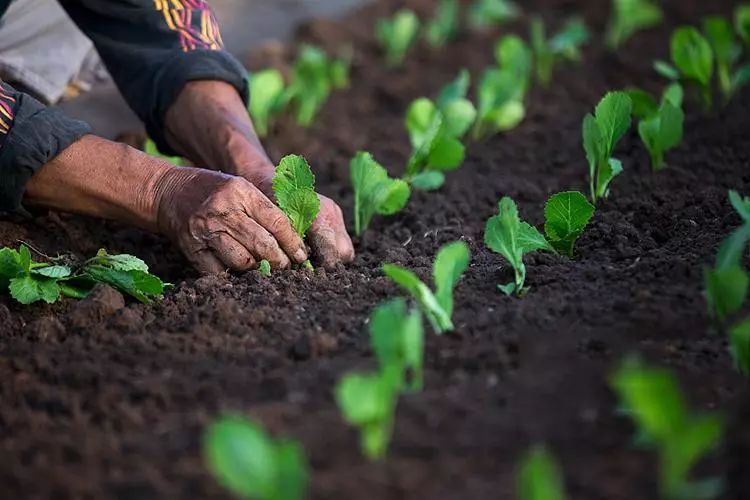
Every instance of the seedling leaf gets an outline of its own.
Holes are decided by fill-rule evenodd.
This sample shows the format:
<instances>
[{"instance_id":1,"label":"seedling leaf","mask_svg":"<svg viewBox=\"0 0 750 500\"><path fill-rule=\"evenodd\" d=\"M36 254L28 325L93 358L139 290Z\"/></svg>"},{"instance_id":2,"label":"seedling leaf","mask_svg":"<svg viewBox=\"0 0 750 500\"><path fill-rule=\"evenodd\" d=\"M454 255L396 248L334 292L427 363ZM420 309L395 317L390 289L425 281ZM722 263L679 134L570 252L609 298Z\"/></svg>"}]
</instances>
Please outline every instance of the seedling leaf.
<instances>
[{"instance_id":1,"label":"seedling leaf","mask_svg":"<svg viewBox=\"0 0 750 500\"><path fill-rule=\"evenodd\" d=\"M422 371L424 338L421 314L417 311L408 312L406 302L403 298L398 298L378 306L371 315L369 324L370 342L383 372L393 370L397 375L399 382L399 390L411 392L421 390L423 382Z\"/></svg>"},{"instance_id":2,"label":"seedling leaf","mask_svg":"<svg viewBox=\"0 0 750 500\"><path fill-rule=\"evenodd\" d=\"M730 344L730 350L736 367L739 372L746 376L750 376L750 318L748 318L730 328L729 332Z\"/></svg>"},{"instance_id":3,"label":"seedling leaf","mask_svg":"<svg viewBox=\"0 0 750 500\"><path fill-rule=\"evenodd\" d=\"M397 213L404 208L411 194L408 183L400 179L389 178L387 171L375 161L371 154L366 152L358 152L350 163L350 174L354 190L354 206L355 234L360 235L366 230L375 214L390 215Z\"/></svg>"},{"instance_id":4,"label":"seedling leaf","mask_svg":"<svg viewBox=\"0 0 750 500\"><path fill-rule=\"evenodd\" d=\"M658 6L647 0L613 0L614 14L607 33L607 43L612 49L616 49L631 37L635 32L653 27L657 25L661 22L663 15L661 10Z\"/></svg>"},{"instance_id":5,"label":"seedling leaf","mask_svg":"<svg viewBox=\"0 0 750 500\"><path fill-rule=\"evenodd\" d=\"M471 25L475 28L484 28L494 24L500 24L517 18L520 14L520 8L513 2L509 0L476 0L471 6L469 12L469 20Z\"/></svg>"},{"instance_id":6,"label":"seedling leaf","mask_svg":"<svg viewBox=\"0 0 750 500\"><path fill-rule=\"evenodd\" d=\"M269 277L272 274L270 262L268 260L264 259L259 263L259 267L258 270L261 275L265 277Z\"/></svg>"},{"instance_id":7,"label":"seedling leaf","mask_svg":"<svg viewBox=\"0 0 750 500\"><path fill-rule=\"evenodd\" d=\"M413 11L406 9L400 9L391 19L381 19L377 21L376 28L376 36L386 56L387 63L392 66L397 66L403 63L408 51L416 41L419 33L420 22L418 17Z\"/></svg>"},{"instance_id":8,"label":"seedling leaf","mask_svg":"<svg viewBox=\"0 0 750 500\"><path fill-rule=\"evenodd\" d=\"M563 479L560 468L555 459L544 446L536 446L527 452L522 460L518 476L517 485L518 499L523 500L564 500L565 496Z\"/></svg>"},{"instance_id":9,"label":"seedling leaf","mask_svg":"<svg viewBox=\"0 0 750 500\"><path fill-rule=\"evenodd\" d=\"M467 244L462 241L457 241L444 246L439 250L434 262L433 271L433 277L436 287L435 295L438 302L449 317L453 314L453 294L454 288L469 265L470 257L470 252Z\"/></svg>"},{"instance_id":10,"label":"seedling leaf","mask_svg":"<svg viewBox=\"0 0 750 500\"><path fill-rule=\"evenodd\" d=\"M320 208L320 201L314 190L314 176L307 162L301 155L288 155L282 159L275 173L272 184L279 208L289 217L292 226L299 235L303 237L316 218Z\"/></svg>"},{"instance_id":11,"label":"seedling leaf","mask_svg":"<svg viewBox=\"0 0 750 500\"><path fill-rule=\"evenodd\" d=\"M583 194L575 191L571 192L563 192L552 196L547 202L544 209L545 221L545 233L551 245L558 251L572 257L574 245L588 224L595 210L594 206L588 202Z\"/></svg>"},{"instance_id":12,"label":"seedling leaf","mask_svg":"<svg viewBox=\"0 0 750 500\"><path fill-rule=\"evenodd\" d=\"M283 77L279 71L274 69L267 69L249 75L250 96L249 109L254 125L259 136L264 137L269 133L269 121L272 115L280 110L284 103L284 82Z\"/></svg>"},{"instance_id":13,"label":"seedling leaf","mask_svg":"<svg viewBox=\"0 0 750 500\"><path fill-rule=\"evenodd\" d=\"M746 4L736 7L734 18L735 30L740 37L746 44L750 45L750 5Z\"/></svg>"},{"instance_id":14,"label":"seedling leaf","mask_svg":"<svg viewBox=\"0 0 750 500\"><path fill-rule=\"evenodd\" d=\"M444 45L455 37L459 28L459 5L458 0L441 0L438 6L434 18L429 21L425 27L425 38L432 47L440 47Z\"/></svg>"},{"instance_id":15,"label":"seedling leaf","mask_svg":"<svg viewBox=\"0 0 750 500\"><path fill-rule=\"evenodd\" d=\"M745 223L750 223L750 197L745 196L741 196L738 192L734 190L730 190L728 195L731 204L737 212L742 218Z\"/></svg>"},{"instance_id":16,"label":"seedling leaf","mask_svg":"<svg viewBox=\"0 0 750 500\"><path fill-rule=\"evenodd\" d=\"M657 171L664 168L664 154L679 144L683 138L684 116L683 111L666 100L659 108L655 115L640 122L638 126L639 135L649 153L653 170Z\"/></svg>"},{"instance_id":17,"label":"seedling leaf","mask_svg":"<svg viewBox=\"0 0 750 500\"><path fill-rule=\"evenodd\" d=\"M410 184L415 189L423 191L431 191L441 188L445 181L445 176L442 172L432 171L426 171L418 174L411 178Z\"/></svg>"}]
</instances>

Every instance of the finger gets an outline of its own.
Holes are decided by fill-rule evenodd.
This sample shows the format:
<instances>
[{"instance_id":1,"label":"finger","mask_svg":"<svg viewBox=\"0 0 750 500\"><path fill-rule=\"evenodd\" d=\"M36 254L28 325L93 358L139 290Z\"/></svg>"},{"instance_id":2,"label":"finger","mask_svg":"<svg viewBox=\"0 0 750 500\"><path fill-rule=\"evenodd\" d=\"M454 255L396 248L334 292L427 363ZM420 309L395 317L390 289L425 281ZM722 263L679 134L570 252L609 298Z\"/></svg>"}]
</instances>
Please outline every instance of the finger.
<instances>
[{"instance_id":1,"label":"finger","mask_svg":"<svg viewBox=\"0 0 750 500\"><path fill-rule=\"evenodd\" d=\"M245 210L249 217L255 221L274 237L280 247L293 262L300 264L308 258L305 246L303 241L293 228L287 216L264 195L256 189L250 203L245 203Z\"/></svg>"},{"instance_id":2,"label":"finger","mask_svg":"<svg viewBox=\"0 0 750 500\"><path fill-rule=\"evenodd\" d=\"M215 256L229 268L236 271L244 271L256 268L256 259L246 247L226 232L218 232L211 235L207 242L210 248L213 249Z\"/></svg>"},{"instance_id":3,"label":"finger","mask_svg":"<svg viewBox=\"0 0 750 500\"><path fill-rule=\"evenodd\" d=\"M254 220L250 218L243 212L238 212L222 221L220 221L224 231L228 231L232 238L241 244L249 254L253 256L256 262L263 260L267 260L273 269L285 269L290 267L291 262L288 256L280 247L278 242L273 236Z\"/></svg>"},{"instance_id":4,"label":"finger","mask_svg":"<svg viewBox=\"0 0 750 500\"><path fill-rule=\"evenodd\" d=\"M313 252L324 268L332 268L341 260L339 254L336 242L336 232L327 225L319 225L312 228L309 234L309 239Z\"/></svg>"},{"instance_id":5,"label":"finger","mask_svg":"<svg viewBox=\"0 0 750 500\"><path fill-rule=\"evenodd\" d=\"M194 267L202 274L221 274L227 270L227 266L220 261L213 253L211 250L206 248L195 252L187 256Z\"/></svg>"},{"instance_id":6,"label":"finger","mask_svg":"<svg viewBox=\"0 0 750 500\"><path fill-rule=\"evenodd\" d=\"M349 263L353 261L355 256L355 252L352 240L344 228L341 230L336 232L336 245L340 260L345 263Z\"/></svg>"}]
</instances>

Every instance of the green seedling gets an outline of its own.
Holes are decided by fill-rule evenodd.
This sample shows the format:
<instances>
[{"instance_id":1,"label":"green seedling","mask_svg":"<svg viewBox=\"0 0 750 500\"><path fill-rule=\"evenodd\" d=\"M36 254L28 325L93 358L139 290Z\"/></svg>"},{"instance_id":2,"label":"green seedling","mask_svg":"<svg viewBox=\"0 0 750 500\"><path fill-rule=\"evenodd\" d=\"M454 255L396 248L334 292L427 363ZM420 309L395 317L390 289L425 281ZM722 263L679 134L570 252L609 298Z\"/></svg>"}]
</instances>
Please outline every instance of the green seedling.
<instances>
[{"instance_id":1,"label":"green seedling","mask_svg":"<svg viewBox=\"0 0 750 500\"><path fill-rule=\"evenodd\" d=\"M735 366L739 372L746 376L750 376L750 317L729 328L730 350Z\"/></svg>"},{"instance_id":2,"label":"green seedling","mask_svg":"<svg viewBox=\"0 0 750 500\"><path fill-rule=\"evenodd\" d=\"M402 9L397 12L392 18L378 20L376 26L376 37L382 48L386 58L387 63L392 66L398 66L403 63L410 48L414 45L418 38L420 27L420 20L412 10Z\"/></svg>"},{"instance_id":3,"label":"green seedling","mask_svg":"<svg viewBox=\"0 0 750 500\"><path fill-rule=\"evenodd\" d=\"M464 68L459 71L459 73L455 79L444 86L439 93L436 103L439 109L444 109L450 104L466 99L471 81L471 77L469 71Z\"/></svg>"},{"instance_id":4,"label":"green seedling","mask_svg":"<svg viewBox=\"0 0 750 500\"><path fill-rule=\"evenodd\" d=\"M285 84L282 74L278 70L272 69L266 69L249 75L249 91L250 95L249 108L249 112L252 118L256 131L260 137L266 137L269 131L270 123L273 116L281 112L285 106L288 96L285 91Z\"/></svg>"},{"instance_id":5,"label":"green seedling","mask_svg":"<svg viewBox=\"0 0 750 500\"><path fill-rule=\"evenodd\" d=\"M521 11L517 4L509 0L475 0L469 10L469 22L472 27L479 29L485 28L493 25L500 24L517 19L520 15Z\"/></svg>"},{"instance_id":6,"label":"green seedling","mask_svg":"<svg viewBox=\"0 0 750 500\"><path fill-rule=\"evenodd\" d=\"M360 445L363 453L369 460L380 460L385 457L392 433L394 417L398 396L399 381L396 377L397 373L390 371L384 371L377 374L364 374L354 373L346 374L338 383L335 389L335 398L344 418L349 424L358 428L360 437Z\"/></svg>"},{"instance_id":7,"label":"green seedling","mask_svg":"<svg viewBox=\"0 0 750 500\"><path fill-rule=\"evenodd\" d=\"M681 108L674 106L670 101L664 101L655 115L641 121L638 125L639 135L650 156L653 171L659 171L665 167L664 154L678 145L682 141L684 125L684 114Z\"/></svg>"},{"instance_id":8,"label":"green seedling","mask_svg":"<svg viewBox=\"0 0 750 500\"><path fill-rule=\"evenodd\" d=\"M265 277L270 277L272 273L270 264L268 260L264 259L259 263L259 265L258 270L261 275Z\"/></svg>"},{"instance_id":9,"label":"green seedling","mask_svg":"<svg viewBox=\"0 0 750 500\"><path fill-rule=\"evenodd\" d=\"M684 91L682 87L679 83L671 83L664 91L660 102L651 94L641 89L635 88L630 88L625 91L632 101L632 115L639 120L645 120L653 117L657 115L661 106L667 102L678 108L682 108L684 96Z\"/></svg>"},{"instance_id":10,"label":"green seedling","mask_svg":"<svg viewBox=\"0 0 750 500\"><path fill-rule=\"evenodd\" d=\"M544 209L545 221L544 228L547 240L555 250L568 256L573 257L575 243L585 229L594 213L595 208L579 191L557 193L548 199Z\"/></svg>"},{"instance_id":11,"label":"green seedling","mask_svg":"<svg viewBox=\"0 0 750 500\"><path fill-rule=\"evenodd\" d=\"M274 174L272 185L278 206L288 217L292 226L299 236L303 238L317 216L320 208L320 202L315 189L315 180L314 175L308 163L301 155L288 155L282 159ZM312 267L308 260L303 265L308 268Z\"/></svg>"},{"instance_id":12,"label":"green seedling","mask_svg":"<svg viewBox=\"0 0 750 500\"><path fill-rule=\"evenodd\" d=\"M533 68L533 54L531 49L521 37L514 35L507 35L498 40L495 46L494 53L496 62L499 68L513 72L516 83L517 91L515 98L522 101L530 86Z\"/></svg>"},{"instance_id":13,"label":"green seedling","mask_svg":"<svg viewBox=\"0 0 750 500\"><path fill-rule=\"evenodd\" d=\"M613 7L614 13L608 29L606 38L607 44L611 49L617 49L631 37L636 32L657 26L662 20L663 16L661 8L648 0L613 0Z\"/></svg>"},{"instance_id":14,"label":"green seedling","mask_svg":"<svg viewBox=\"0 0 750 500\"><path fill-rule=\"evenodd\" d=\"M458 168L463 162L465 155L465 148L460 140L472 124L476 115L473 105L464 98L458 98L440 108L428 98L419 98L408 107L405 123L412 147L412 152L407 165L405 178L414 188L422 190L431 190L439 188L444 182L444 172Z\"/></svg>"},{"instance_id":15,"label":"green seedling","mask_svg":"<svg viewBox=\"0 0 750 500\"><path fill-rule=\"evenodd\" d=\"M387 172L368 152L358 152L350 162L350 176L354 191L354 215L355 233L358 237L367 229L374 215L392 215L402 210L410 199L411 191L408 183L402 180L389 177Z\"/></svg>"},{"instance_id":16,"label":"green seedling","mask_svg":"<svg viewBox=\"0 0 750 500\"><path fill-rule=\"evenodd\" d=\"M706 267L704 273L707 303L709 314L719 329L723 329L727 318L740 310L747 296L750 278L742 263L742 259L745 252L750 234L750 199L741 197L736 191L729 191L730 202L743 219L744 224L729 235L719 246L714 267Z\"/></svg>"},{"instance_id":17,"label":"green seedling","mask_svg":"<svg viewBox=\"0 0 750 500\"><path fill-rule=\"evenodd\" d=\"M499 213L489 218L485 227L484 239L486 246L493 251L502 255L513 267L515 278L513 282L503 285L498 285L499 289L507 295L515 294L519 296L523 295L526 291L525 287L526 269L523 259L524 254L540 250L556 251L538 230L526 222L520 220L517 205L510 197L503 197L499 203Z\"/></svg>"},{"instance_id":18,"label":"green seedling","mask_svg":"<svg viewBox=\"0 0 750 500\"><path fill-rule=\"evenodd\" d=\"M378 306L371 315L369 323L370 343L376 355L381 372L394 372L393 379L398 381L398 390L408 392L421 391L423 383L422 369L423 361L424 339L422 317L419 311L408 311L406 302L403 298L398 298Z\"/></svg>"},{"instance_id":19,"label":"green seedling","mask_svg":"<svg viewBox=\"0 0 750 500\"><path fill-rule=\"evenodd\" d=\"M308 467L302 447L297 442L283 439L276 440L267 434L261 425L240 416L225 416L212 423L206 430L203 439L203 451L204 461L218 483L238 497L262 500L301 500L305 496L308 480Z\"/></svg>"},{"instance_id":20,"label":"green seedling","mask_svg":"<svg viewBox=\"0 0 750 500\"><path fill-rule=\"evenodd\" d=\"M673 81L679 81L697 88L704 104L707 108L711 107L712 101L711 84L714 68L714 57L711 44L695 27L685 26L676 30L672 35L670 45L672 64L662 61L655 61L654 67L658 73Z\"/></svg>"},{"instance_id":21,"label":"green seedling","mask_svg":"<svg viewBox=\"0 0 750 500\"><path fill-rule=\"evenodd\" d=\"M453 305L453 292L455 287L469 264L470 254L467 244L461 241L457 241L443 246L438 252L433 265L433 278L435 285L435 293L411 271L394 264L384 264L383 269L384 273L399 286L410 294L420 307L438 335L455 329L452 321Z\"/></svg>"},{"instance_id":22,"label":"green seedling","mask_svg":"<svg viewBox=\"0 0 750 500\"><path fill-rule=\"evenodd\" d=\"M719 88L723 95L725 102L731 99L738 89L750 83L750 62L737 67L742 51L742 46L735 35L730 21L720 16L711 16L703 19L703 30L713 51Z\"/></svg>"},{"instance_id":23,"label":"green seedling","mask_svg":"<svg viewBox=\"0 0 750 500\"><path fill-rule=\"evenodd\" d=\"M591 200L595 205L599 198L608 196L611 181L622 172L622 163L611 156L617 143L628 130L631 124L632 101L625 92L609 92L597 105L594 114L587 114L583 122L583 145L589 165L590 191Z\"/></svg>"},{"instance_id":24,"label":"green seedling","mask_svg":"<svg viewBox=\"0 0 750 500\"><path fill-rule=\"evenodd\" d=\"M737 7L734 14L734 20L735 30L738 35L746 45L750 46L750 4L744 4Z\"/></svg>"},{"instance_id":25,"label":"green seedling","mask_svg":"<svg viewBox=\"0 0 750 500\"><path fill-rule=\"evenodd\" d=\"M139 258L126 254L110 255L103 249L98 252L96 256L75 267L67 264L34 262L27 245L21 245L18 250L5 247L0 250L0 288L8 290L13 298L24 305L40 301L54 303L64 296L80 299L86 297L92 288L98 283L105 283L121 291L144 303L149 303L151 299L161 297L165 288L171 286L148 272L148 266Z\"/></svg>"},{"instance_id":26,"label":"green seedling","mask_svg":"<svg viewBox=\"0 0 750 500\"><path fill-rule=\"evenodd\" d=\"M579 61L581 57L580 47L588 41L590 37L589 30L581 19L575 18L568 20L562 30L550 39L547 39L544 24L541 18L535 16L531 22L530 32L531 44L534 55L537 78L543 87L547 87L550 83L554 66L563 60Z\"/></svg>"},{"instance_id":27,"label":"green seedling","mask_svg":"<svg viewBox=\"0 0 750 500\"><path fill-rule=\"evenodd\" d=\"M441 47L455 38L458 33L460 21L460 6L458 0L441 0L437 8L434 18L427 23L424 30L424 34L425 38L430 45L434 47Z\"/></svg>"},{"instance_id":28,"label":"green seedling","mask_svg":"<svg viewBox=\"0 0 750 500\"><path fill-rule=\"evenodd\" d=\"M625 360L611 379L611 385L619 397L623 411L633 420L638 430L640 442L656 449L659 455L659 485L661 498L672 500L713 498L720 493L721 483L713 478L700 481L691 481L689 476L691 469L720 441L723 430L723 420L715 413L694 413L689 410L674 376L667 370L645 366L636 359Z\"/></svg>"},{"instance_id":29,"label":"green seedling","mask_svg":"<svg viewBox=\"0 0 750 500\"><path fill-rule=\"evenodd\" d=\"M182 158L178 156L172 156L166 155L161 153L153 140L147 137L144 143L143 148L143 152L153 157L161 159L170 163L176 166L181 166L184 162Z\"/></svg>"},{"instance_id":30,"label":"green seedling","mask_svg":"<svg viewBox=\"0 0 750 500\"><path fill-rule=\"evenodd\" d=\"M468 70L462 69L454 80L442 88L437 98L436 105L441 114L443 119L444 135L448 137L454 137L461 140L475 120L477 115L477 111L472 103L467 97L468 89L470 85L471 78Z\"/></svg>"},{"instance_id":31,"label":"green seedling","mask_svg":"<svg viewBox=\"0 0 750 500\"><path fill-rule=\"evenodd\" d=\"M539 445L532 448L523 457L517 477L517 499L522 500L564 500L566 496L562 474L559 466L553 455L543 446Z\"/></svg>"},{"instance_id":32,"label":"green seedling","mask_svg":"<svg viewBox=\"0 0 750 500\"><path fill-rule=\"evenodd\" d=\"M285 95L281 98L282 102L290 102L296 106L296 121L300 126L308 127L312 124L320 109L329 97L332 90L336 88L343 88L348 87L349 55L339 60L333 60L320 48L304 44L292 68L290 83L286 90Z\"/></svg>"}]
</instances>

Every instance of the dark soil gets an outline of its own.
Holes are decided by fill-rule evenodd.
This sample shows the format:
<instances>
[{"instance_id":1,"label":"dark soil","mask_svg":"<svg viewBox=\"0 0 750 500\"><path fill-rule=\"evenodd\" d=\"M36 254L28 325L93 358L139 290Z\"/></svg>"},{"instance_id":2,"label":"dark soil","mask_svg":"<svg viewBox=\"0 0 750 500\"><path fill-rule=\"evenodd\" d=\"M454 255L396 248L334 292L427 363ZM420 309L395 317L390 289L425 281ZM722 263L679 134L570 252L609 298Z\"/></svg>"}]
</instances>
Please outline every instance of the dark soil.
<instances>
[{"instance_id":1,"label":"dark soil","mask_svg":"<svg viewBox=\"0 0 750 500\"><path fill-rule=\"evenodd\" d=\"M616 55L604 51L601 42L609 1L538 0L524 2L556 28L568 14L581 13L598 34L579 65L561 66L550 89L532 91L529 117L517 130L470 147L467 160L438 193L417 193L403 214L377 220L357 245L355 264L332 271L278 273L268 279L252 274L199 278L169 244L158 237L112 223L59 214L0 224L1 245L26 241L48 254L90 255L100 247L143 256L155 272L178 285L160 302L146 307L103 290L83 302L26 308L0 297L0 488L3 498L225 498L203 467L200 454L201 431L217 415L229 409L254 416L275 432L302 440L312 468L311 498L513 499L515 466L521 453L534 443L547 442L563 464L569 495L575 499L640 499L656 497L656 464L652 454L633 449L631 423L615 413L616 402L606 380L620 358L633 351L676 372L694 408L721 409L733 423L723 448L701 465L701 474L726 475L730 498L748 498L748 400L742 396L744 382L731 367L724 336L711 335L702 290L702 266L712 261L718 243L740 222L725 199L728 188L750 192L750 95L744 92L725 108L709 115L690 104L684 144L668 156L669 168L654 176L635 132L628 134L617 153L626 168L579 243L575 260L541 254L527 258L529 294L521 300L502 296L495 285L510 280L510 268L482 244L483 226L503 194L514 197L524 218L539 224L547 195L561 190L585 189L587 168L580 138L581 119L607 90L635 84L657 92L663 84L650 68L652 59L666 56L670 31L680 23L696 23L705 13L730 13L734 1L665 1L668 22L658 29L639 34ZM401 120L411 98L434 93L466 65L475 76L492 61L492 44L500 32L466 35L444 50L417 49L403 68L391 70L382 64L371 36L373 20L403 3L383 0L340 23L318 22L303 28L298 38L333 48L347 41L356 52L352 90L335 94L312 129L304 131L285 121L267 144L275 159L288 152L302 153L314 163L321 191L339 200L348 215L352 209L347 163L357 149L367 149L395 173L406 161L409 145ZM425 391L401 398L389 460L372 465L360 456L355 432L341 422L331 390L344 371L373 366L364 322L375 303L400 293L379 272L381 262L397 262L428 278L432 258L441 244L461 238L472 248L472 265L456 290L455 334L427 338ZM250 64L286 59L283 52L257 55ZM423 13L431 2L411 2Z\"/></svg>"}]
</instances>

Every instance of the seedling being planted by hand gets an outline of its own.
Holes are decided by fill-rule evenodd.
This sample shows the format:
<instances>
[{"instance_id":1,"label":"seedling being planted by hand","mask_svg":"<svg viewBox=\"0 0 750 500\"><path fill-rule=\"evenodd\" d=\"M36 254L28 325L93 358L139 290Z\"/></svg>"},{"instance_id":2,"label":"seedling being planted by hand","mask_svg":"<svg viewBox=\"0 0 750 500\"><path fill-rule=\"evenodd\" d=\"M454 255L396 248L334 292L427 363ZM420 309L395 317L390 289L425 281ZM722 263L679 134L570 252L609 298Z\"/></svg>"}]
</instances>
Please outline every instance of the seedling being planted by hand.
<instances>
[{"instance_id":1,"label":"seedling being planted by hand","mask_svg":"<svg viewBox=\"0 0 750 500\"><path fill-rule=\"evenodd\" d=\"M350 162L350 175L354 191L354 215L355 233L358 237L366 230L375 214L384 215L392 215L402 210L408 201L411 194L411 190L408 183L402 180L389 177L387 171L378 163L374 159L370 153L364 152L358 152Z\"/></svg>"},{"instance_id":2,"label":"seedling being planted by hand","mask_svg":"<svg viewBox=\"0 0 750 500\"><path fill-rule=\"evenodd\" d=\"M430 45L434 47L441 47L456 37L460 23L460 6L458 0L440 0L434 17L426 25L424 31L425 38Z\"/></svg>"},{"instance_id":3,"label":"seedling being planted by hand","mask_svg":"<svg viewBox=\"0 0 750 500\"><path fill-rule=\"evenodd\" d=\"M612 92L605 95L596 107L594 115L590 114L586 115L583 122L583 145L589 165L590 190L591 200L595 205L598 199L608 195L611 181L622 172L622 165L620 161L612 157L616 144L628 130L631 124L632 101L625 92Z\"/></svg>"},{"instance_id":4,"label":"seedling being planted by hand","mask_svg":"<svg viewBox=\"0 0 750 500\"><path fill-rule=\"evenodd\" d=\"M349 56L336 60L329 58L324 51L317 47L305 45L301 50L292 68L291 82L287 89L282 101L293 103L296 107L296 120L300 126L307 127L312 124L320 109L329 97L332 90L336 88L344 88L348 86Z\"/></svg>"},{"instance_id":5,"label":"seedling being planted by hand","mask_svg":"<svg viewBox=\"0 0 750 500\"><path fill-rule=\"evenodd\" d=\"M340 380L335 389L335 399L344 418L349 424L358 428L360 437L360 443L363 454L370 460L380 460L385 457L392 433L394 416L398 397L399 381L395 372L391 371L382 371L376 374L365 374L353 373L347 374Z\"/></svg>"},{"instance_id":6,"label":"seedling being planted by hand","mask_svg":"<svg viewBox=\"0 0 750 500\"><path fill-rule=\"evenodd\" d=\"M594 213L595 207L589 203L585 196L578 191L558 193L549 198L544 208L545 222L544 230L548 241L555 250L572 258L573 256L575 243L585 229Z\"/></svg>"},{"instance_id":7,"label":"seedling being planted by hand","mask_svg":"<svg viewBox=\"0 0 750 500\"><path fill-rule=\"evenodd\" d=\"M271 270L270 262L263 258L259 264L258 270L261 275L265 277L270 277L272 273Z\"/></svg>"},{"instance_id":8,"label":"seedling being planted by hand","mask_svg":"<svg viewBox=\"0 0 750 500\"><path fill-rule=\"evenodd\" d=\"M384 273L399 286L410 294L420 307L438 335L455 329L452 321L453 305L453 294L454 288L469 265L470 257L468 246L463 241L456 241L445 245L439 250L433 265L433 279L436 287L434 292L411 271L394 264L384 264L383 269Z\"/></svg>"},{"instance_id":9,"label":"seedling being planted by hand","mask_svg":"<svg viewBox=\"0 0 750 500\"><path fill-rule=\"evenodd\" d=\"M405 178L414 188L422 190L433 190L441 187L445 179L444 172L458 168L463 162L465 155L465 149L461 139L473 122L476 115L473 105L464 98L457 98L440 108L428 98L418 98L408 108L405 123L412 147L412 152L407 165Z\"/></svg>"},{"instance_id":10,"label":"seedling being planted by hand","mask_svg":"<svg viewBox=\"0 0 750 500\"><path fill-rule=\"evenodd\" d=\"M281 112L285 106L287 100L290 96L285 92L285 83L282 75L278 70L272 69L267 69L249 74L249 90L250 94L249 109L257 134L261 137L266 137L269 131L270 121L273 116Z\"/></svg>"},{"instance_id":11,"label":"seedling being planted by hand","mask_svg":"<svg viewBox=\"0 0 750 500\"><path fill-rule=\"evenodd\" d=\"M478 115L472 133L473 138L477 140L485 136L513 129L522 121L525 116L524 100L529 85L532 61L531 50L518 36L510 35L501 39L497 44L495 50L495 57L500 67L486 70L481 77L477 91L478 103Z\"/></svg>"},{"instance_id":12,"label":"seedling being planted by hand","mask_svg":"<svg viewBox=\"0 0 750 500\"><path fill-rule=\"evenodd\" d=\"M469 14L469 21L472 27L480 29L497 24L501 24L518 18L521 12L517 4L509 0L475 0L470 7Z\"/></svg>"},{"instance_id":13,"label":"seedling being planted by hand","mask_svg":"<svg viewBox=\"0 0 750 500\"><path fill-rule=\"evenodd\" d=\"M553 455L543 446L539 445L530 449L523 458L517 476L517 499L522 500L565 500L564 482L560 468Z\"/></svg>"},{"instance_id":14,"label":"seedling being planted by hand","mask_svg":"<svg viewBox=\"0 0 750 500\"><path fill-rule=\"evenodd\" d=\"M403 298L398 298L379 305L370 316L369 327L371 345L376 355L381 372L392 372L399 390L403 392L421 391L423 383L422 373L424 337L421 313L417 310L409 311L406 302Z\"/></svg>"},{"instance_id":15,"label":"seedling being planted by hand","mask_svg":"<svg viewBox=\"0 0 750 500\"><path fill-rule=\"evenodd\" d=\"M299 236L303 238L317 216L320 208L320 202L317 194L314 189L315 181L314 175L308 163L301 155L288 155L281 160L273 178L272 185L278 206L288 217L292 226ZM307 260L303 265L309 268L313 267Z\"/></svg>"},{"instance_id":16,"label":"seedling being planted by hand","mask_svg":"<svg viewBox=\"0 0 750 500\"><path fill-rule=\"evenodd\" d=\"M498 285L499 289L507 295L523 295L526 291L525 286L526 269L523 259L524 254L536 251L543 250L554 252L555 250L538 230L526 222L520 220L517 207L514 201L508 197L503 197L499 203L499 213L491 217L486 223L484 237L485 244L493 251L502 255L513 267L515 277L514 281L504 285Z\"/></svg>"},{"instance_id":17,"label":"seedling being planted by hand","mask_svg":"<svg viewBox=\"0 0 750 500\"><path fill-rule=\"evenodd\" d=\"M305 496L308 480L308 468L302 447L296 442L282 439L276 440L269 436L261 426L252 421L240 416L225 416L212 423L206 430L203 439L203 451L204 461L218 483L238 497L262 500L301 500Z\"/></svg>"},{"instance_id":18,"label":"seedling being planted by hand","mask_svg":"<svg viewBox=\"0 0 750 500\"><path fill-rule=\"evenodd\" d=\"M168 284L148 272L148 266L139 258L127 254L111 255L101 249L96 256L77 266L57 263L42 263L33 261L29 249L25 244L17 250L5 247L0 250L0 289L7 289L13 298L24 305L40 301L54 303L64 296L80 299L86 297L92 288L98 283L104 283L144 303L148 303L154 298L159 298Z\"/></svg>"},{"instance_id":19,"label":"seedling being planted by hand","mask_svg":"<svg viewBox=\"0 0 750 500\"><path fill-rule=\"evenodd\" d=\"M550 39L547 39L544 24L541 18L535 16L531 22L530 35L532 49L534 53L537 78L543 87L547 87L550 83L554 66L562 60L579 61L581 57L580 47L589 40L590 34L588 29L581 19L575 18L568 20L562 30Z\"/></svg>"},{"instance_id":20,"label":"seedling being planted by hand","mask_svg":"<svg viewBox=\"0 0 750 500\"><path fill-rule=\"evenodd\" d=\"M412 10L402 9L397 12L392 18L378 20L376 26L376 37L385 54L387 63L392 66L396 66L401 65L404 61L407 53L417 40L420 28L420 20Z\"/></svg>"},{"instance_id":21,"label":"seedling being planted by hand","mask_svg":"<svg viewBox=\"0 0 750 500\"><path fill-rule=\"evenodd\" d=\"M636 359L625 360L611 379L611 384L619 399L623 413L633 420L638 430L638 443L655 448L659 456L659 481L660 497L666 499L705 499L717 497L721 491L721 482L715 478L693 481L689 478L691 469L716 446L723 433L723 421L715 412L693 413L687 406L675 378L669 371L645 366Z\"/></svg>"},{"instance_id":22,"label":"seedling being planted by hand","mask_svg":"<svg viewBox=\"0 0 750 500\"><path fill-rule=\"evenodd\" d=\"M714 55L709 41L694 27L684 26L676 30L672 35L670 45L672 64L662 61L655 61L654 66L657 72L673 81L679 81L697 88L705 107L710 109L712 102L711 84L714 68Z\"/></svg>"},{"instance_id":23,"label":"seedling being planted by hand","mask_svg":"<svg viewBox=\"0 0 750 500\"><path fill-rule=\"evenodd\" d=\"M607 45L612 49L617 49L631 37L636 32L654 27L662 21L663 15L662 11L659 6L648 0L613 0L613 5L614 13L607 32Z\"/></svg>"}]
</instances>

